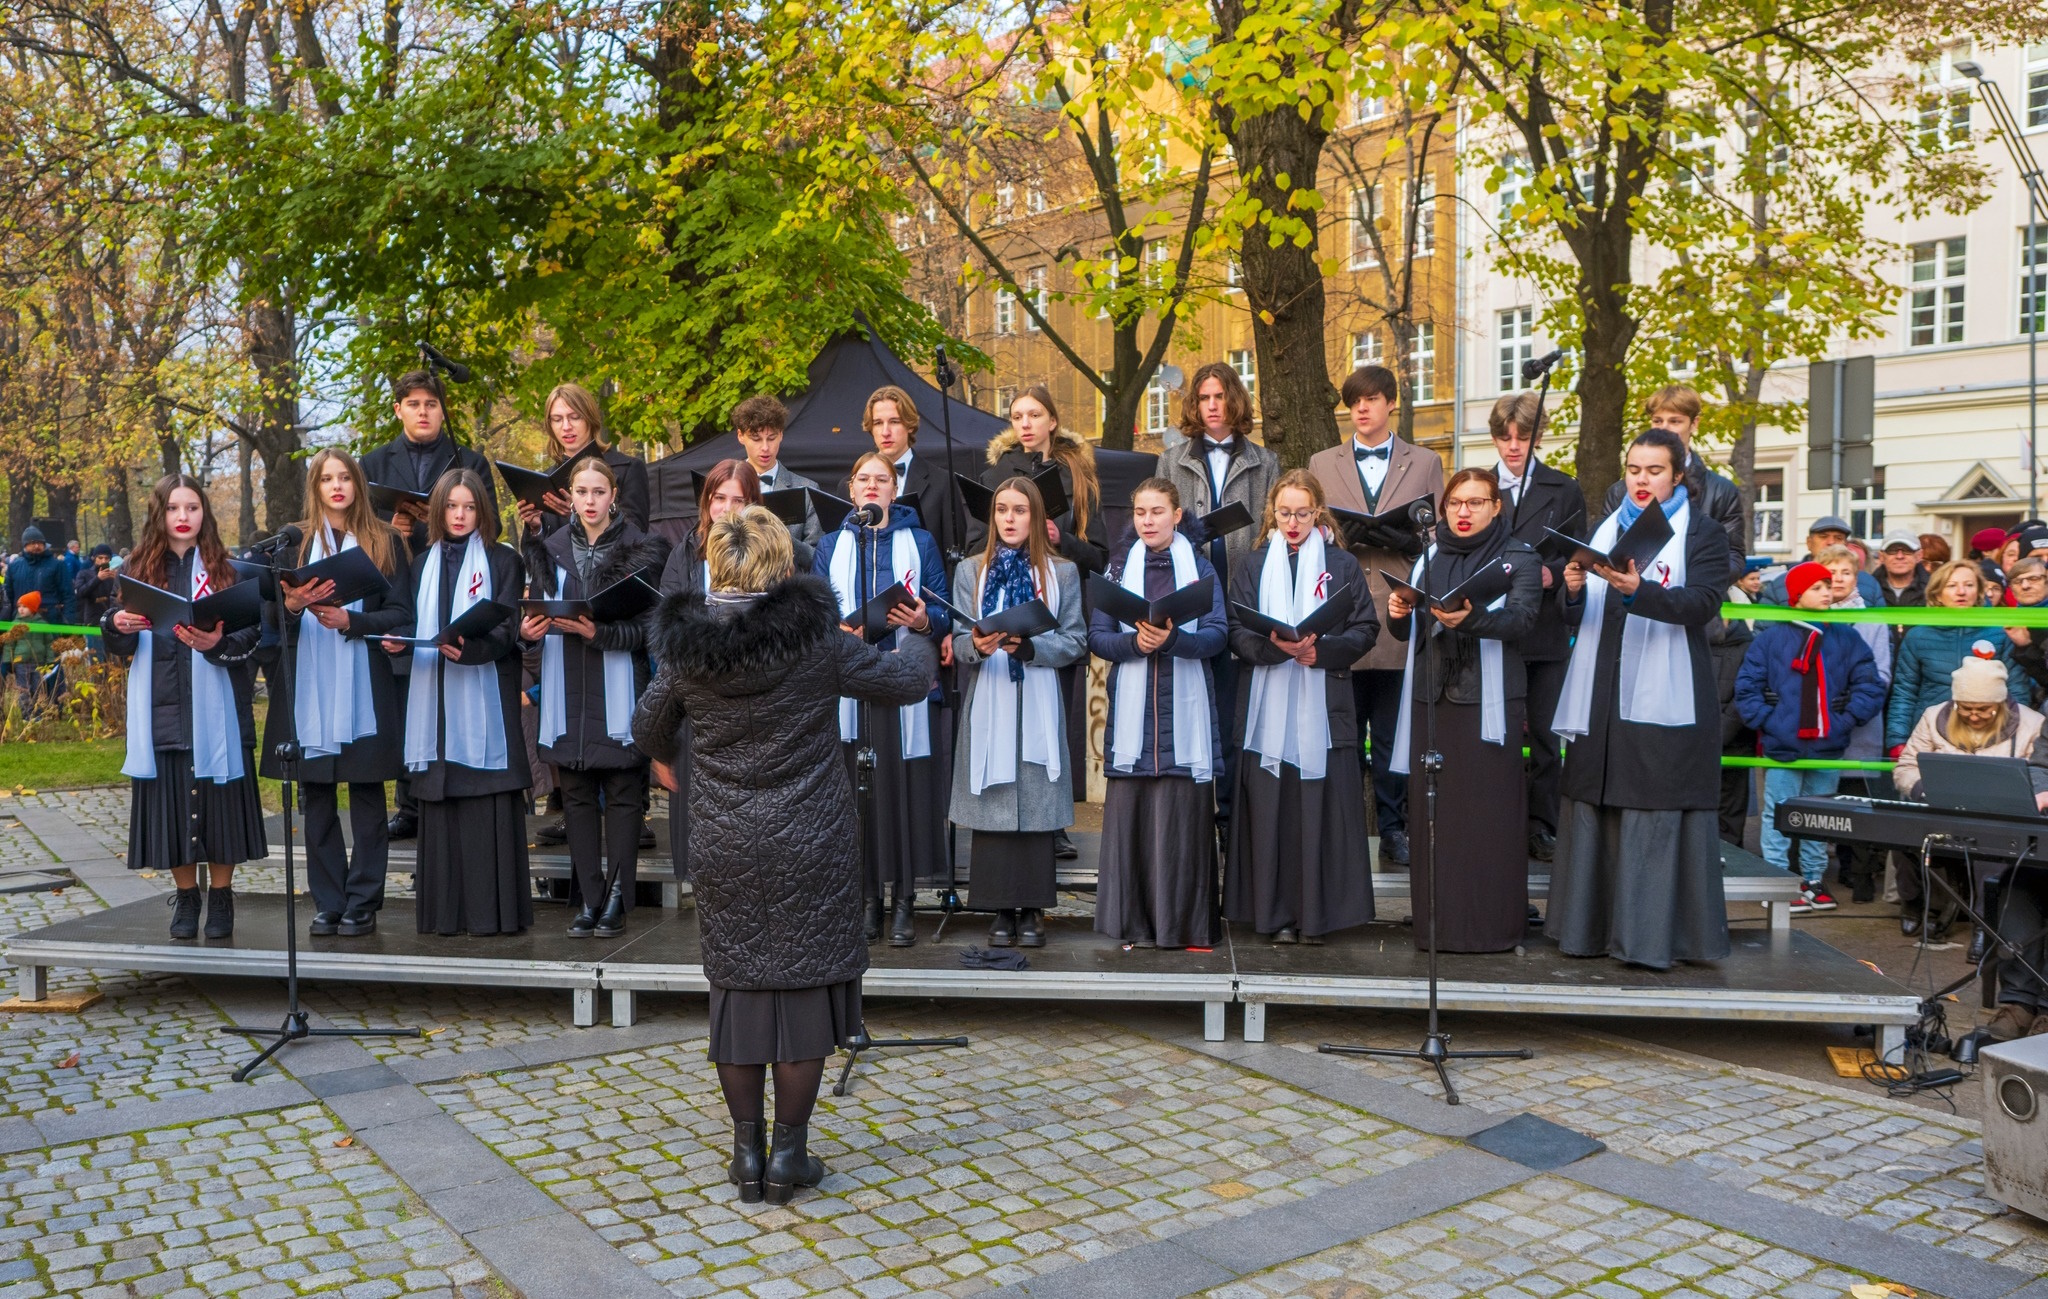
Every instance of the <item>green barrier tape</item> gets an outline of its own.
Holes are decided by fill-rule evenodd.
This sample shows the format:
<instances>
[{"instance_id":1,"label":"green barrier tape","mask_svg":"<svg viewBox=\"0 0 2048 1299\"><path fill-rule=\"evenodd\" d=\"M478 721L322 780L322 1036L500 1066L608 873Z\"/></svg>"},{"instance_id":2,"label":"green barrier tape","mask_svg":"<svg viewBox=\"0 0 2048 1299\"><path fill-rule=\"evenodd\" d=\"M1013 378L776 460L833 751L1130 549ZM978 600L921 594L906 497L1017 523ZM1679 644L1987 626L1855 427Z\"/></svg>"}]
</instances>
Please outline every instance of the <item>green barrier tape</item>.
<instances>
[{"instance_id":1,"label":"green barrier tape","mask_svg":"<svg viewBox=\"0 0 2048 1299\"><path fill-rule=\"evenodd\" d=\"M1956 628L2048 627L2048 604L2024 608L1983 606L1970 608L1888 607L1852 609L1804 610L1774 605L1723 603L1720 616L1730 620L1761 621L1804 621L1818 623L1875 623L1903 626L1931 626Z\"/></svg>"},{"instance_id":2,"label":"green barrier tape","mask_svg":"<svg viewBox=\"0 0 2048 1299\"><path fill-rule=\"evenodd\" d=\"M1783 761L1760 757L1723 756L1720 764L1725 768L1751 768L1805 770L1886 771L1892 770L1896 764L1890 761L1807 759L1803 760Z\"/></svg>"},{"instance_id":3,"label":"green barrier tape","mask_svg":"<svg viewBox=\"0 0 2048 1299\"><path fill-rule=\"evenodd\" d=\"M29 622L0 622L0 633L15 627L25 627L30 633L43 634L96 636L101 635L101 629L97 627L45 624Z\"/></svg>"}]
</instances>

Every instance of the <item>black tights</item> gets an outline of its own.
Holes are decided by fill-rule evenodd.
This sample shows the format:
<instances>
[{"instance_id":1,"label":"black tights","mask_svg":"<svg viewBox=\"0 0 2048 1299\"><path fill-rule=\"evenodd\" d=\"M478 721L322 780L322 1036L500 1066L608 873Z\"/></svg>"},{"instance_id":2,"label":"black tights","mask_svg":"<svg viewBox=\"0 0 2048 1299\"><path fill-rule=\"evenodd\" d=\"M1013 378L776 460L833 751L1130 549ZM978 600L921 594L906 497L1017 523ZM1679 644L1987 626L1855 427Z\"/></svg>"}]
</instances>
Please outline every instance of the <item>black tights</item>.
<instances>
[{"instance_id":1,"label":"black tights","mask_svg":"<svg viewBox=\"0 0 2048 1299\"><path fill-rule=\"evenodd\" d=\"M823 1058L803 1061L778 1062L773 1065L775 1089L775 1122L793 1127L807 1125L815 1105L825 1063ZM729 1114L734 1122L762 1122L764 1113L764 1089L769 1066L718 1064L716 1068Z\"/></svg>"}]
</instances>

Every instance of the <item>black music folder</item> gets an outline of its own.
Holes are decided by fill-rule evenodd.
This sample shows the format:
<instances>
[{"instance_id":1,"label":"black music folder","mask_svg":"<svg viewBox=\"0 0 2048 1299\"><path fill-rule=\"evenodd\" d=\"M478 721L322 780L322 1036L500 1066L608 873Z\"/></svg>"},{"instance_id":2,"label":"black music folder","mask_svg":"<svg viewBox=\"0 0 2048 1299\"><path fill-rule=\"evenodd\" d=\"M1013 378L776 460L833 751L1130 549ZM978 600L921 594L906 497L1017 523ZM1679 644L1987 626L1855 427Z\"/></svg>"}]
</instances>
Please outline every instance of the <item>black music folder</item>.
<instances>
[{"instance_id":1,"label":"black music folder","mask_svg":"<svg viewBox=\"0 0 2048 1299\"><path fill-rule=\"evenodd\" d=\"M1034 599L983 617L972 615L948 598L945 603L960 623L983 635L998 634L1028 638L1058 628L1058 620L1041 599Z\"/></svg>"},{"instance_id":2,"label":"black music folder","mask_svg":"<svg viewBox=\"0 0 2048 1299\"><path fill-rule=\"evenodd\" d=\"M890 610L915 604L917 599L902 582L897 582L870 600L860 609L841 618L847 624L861 629L865 640L871 644L878 643L897 629L887 623Z\"/></svg>"},{"instance_id":3,"label":"black music folder","mask_svg":"<svg viewBox=\"0 0 2048 1299\"><path fill-rule=\"evenodd\" d=\"M429 648L454 644L457 639L473 637L487 634L516 612L513 607L493 600L482 600L472 606L435 636L429 637L411 637L387 636L378 638L420 648Z\"/></svg>"},{"instance_id":4,"label":"black music folder","mask_svg":"<svg viewBox=\"0 0 2048 1299\"><path fill-rule=\"evenodd\" d=\"M761 504L787 526L802 527L807 517L808 488L788 488L762 494ZM707 480L706 474L694 468L691 472L692 486L692 500L698 503L701 511Z\"/></svg>"},{"instance_id":5,"label":"black music folder","mask_svg":"<svg viewBox=\"0 0 2048 1299\"><path fill-rule=\"evenodd\" d=\"M644 571L631 574L583 599L520 599L519 604L520 615L572 619L588 616L595 622L610 623L626 621L639 616L659 603L661 598L658 589L647 581Z\"/></svg>"},{"instance_id":6,"label":"black music folder","mask_svg":"<svg viewBox=\"0 0 2048 1299\"><path fill-rule=\"evenodd\" d=\"M337 607L390 590L390 581L365 552L359 547L343 551L297 569L278 571L278 578L294 588L325 580L335 582L335 593L322 603Z\"/></svg>"},{"instance_id":7,"label":"black music folder","mask_svg":"<svg viewBox=\"0 0 2048 1299\"><path fill-rule=\"evenodd\" d=\"M1231 609L1242 626L1261 634L1277 634L1282 640L1299 641L1309 635L1322 635L1343 624L1351 614L1355 603L1354 587L1341 587L1298 625L1290 625L1265 615L1255 608L1236 601L1231 602Z\"/></svg>"},{"instance_id":8,"label":"black music folder","mask_svg":"<svg viewBox=\"0 0 2048 1299\"><path fill-rule=\"evenodd\" d=\"M1142 622L1157 627L1164 627L1170 622L1176 627L1185 625L1210 612L1213 606L1215 581L1213 577L1202 578L1156 601L1149 601L1101 575L1090 575L1086 587L1091 607L1102 610L1120 622L1134 626Z\"/></svg>"},{"instance_id":9,"label":"black music folder","mask_svg":"<svg viewBox=\"0 0 2048 1299\"><path fill-rule=\"evenodd\" d=\"M1029 477L1040 493L1048 519L1056 519L1067 513L1071 505L1058 465L1051 465ZM968 512L975 520L985 524L990 522L996 489L987 486L978 479L956 473L954 477Z\"/></svg>"},{"instance_id":10,"label":"black music folder","mask_svg":"<svg viewBox=\"0 0 2048 1299\"><path fill-rule=\"evenodd\" d=\"M224 632L238 631L260 624L262 599L259 582L244 579L195 601L147 584L122 573L119 577L119 598L122 610L149 618L153 630L168 632L175 626L186 625L205 630L219 628Z\"/></svg>"},{"instance_id":11,"label":"black music folder","mask_svg":"<svg viewBox=\"0 0 2048 1299\"><path fill-rule=\"evenodd\" d=\"M1402 591L1413 605L1452 611L1468 604L1475 608L1483 608L1510 591L1513 581L1513 565L1504 558L1479 570L1442 594L1429 594L1402 577L1390 571L1383 571L1381 575L1393 587Z\"/></svg>"},{"instance_id":12,"label":"black music folder","mask_svg":"<svg viewBox=\"0 0 2048 1299\"><path fill-rule=\"evenodd\" d=\"M369 496L374 510L387 514L395 513L400 503L425 506L429 498L426 494L369 481L368 486Z\"/></svg>"},{"instance_id":13,"label":"black music folder","mask_svg":"<svg viewBox=\"0 0 2048 1299\"><path fill-rule=\"evenodd\" d=\"M1597 563L1618 572L1626 571L1630 560L1634 560L1639 572L1644 571L1675 534L1660 504L1644 510L1633 525L1621 533L1609 551L1601 552L1586 542L1546 527L1544 542L1588 568Z\"/></svg>"},{"instance_id":14,"label":"black music folder","mask_svg":"<svg viewBox=\"0 0 2048 1299\"><path fill-rule=\"evenodd\" d=\"M579 462L588 457L600 453L599 445L593 441L550 471L537 471L503 461L493 462L515 498L545 510L544 497L548 492L558 492L566 495Z\"/></svg>"},{"instance_id":15,"label":"black music folder","mask_svg":"<svg viewBox=\"0 0 2048 1299\"><path fill-rule=\"evenodd\" d=\"M1221 537L1253 525L1254 519L1249 509L1242 502L1230 502L1220 508L1200 517L1198 521L1203 531L1204 539Z\"/></svg>"}]
</instances>

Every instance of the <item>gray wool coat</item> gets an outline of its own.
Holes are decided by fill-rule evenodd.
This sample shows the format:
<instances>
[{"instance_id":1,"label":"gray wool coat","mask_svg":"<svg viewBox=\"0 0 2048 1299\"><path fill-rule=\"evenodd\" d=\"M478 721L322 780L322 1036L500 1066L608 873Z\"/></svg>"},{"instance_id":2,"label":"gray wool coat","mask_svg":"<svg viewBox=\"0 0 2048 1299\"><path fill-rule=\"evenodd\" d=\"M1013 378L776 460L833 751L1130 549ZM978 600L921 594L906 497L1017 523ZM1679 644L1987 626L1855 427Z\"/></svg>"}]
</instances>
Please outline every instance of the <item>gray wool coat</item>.
<instances>
[{"instance_id":1,"label":"gray wool coat","mask_svg":"<svg viewBox=\"0 0 2048 1299\"><path fill-rule=\"evenodd\" d=\"M951 821L966 829L1016 833L1050 832L1073 825L1074 778L1065 737L1065 709L1060 710L1055 751L1063 758L1059 780L1049 781L1042 766L1020 762L1015 783L986 787L979 796L970 793L970 719L984 659L974 646L971 634L956 618L953 650L962 683L950 810ZM1051 561L1059 590L1058 627L1031 638L1032 664L1056 669L1078 662L1086 655L1086 627L1078 569L1069 561L1056 557ZM962 560L953 573L954 601L964 609L976 610L983 557L976 555ZM1021 745L1021 720L1016 734L1001 742Z\"/></svg>"}]
</instances>

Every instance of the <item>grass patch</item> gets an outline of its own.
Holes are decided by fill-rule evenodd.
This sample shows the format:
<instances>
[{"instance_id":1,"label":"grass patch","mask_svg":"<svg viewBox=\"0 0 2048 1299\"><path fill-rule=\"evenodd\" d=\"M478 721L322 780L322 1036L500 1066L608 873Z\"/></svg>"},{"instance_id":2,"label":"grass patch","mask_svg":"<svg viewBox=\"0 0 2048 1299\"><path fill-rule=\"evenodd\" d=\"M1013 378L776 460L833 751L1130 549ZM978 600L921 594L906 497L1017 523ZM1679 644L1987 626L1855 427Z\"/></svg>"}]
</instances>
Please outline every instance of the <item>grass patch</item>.
<instances>
[{"instance_id":1,"label":"grass patch","mask_svg":"<svg viewBox=\"0 0 2048 1299\"><path fill-rule=\"evenodd\" d=\"M67 789L126 783L120 770L125 760L125 739L90 741L11 742L0 747L0 789L17 790Z\"/></svg>"}]
</instances>

